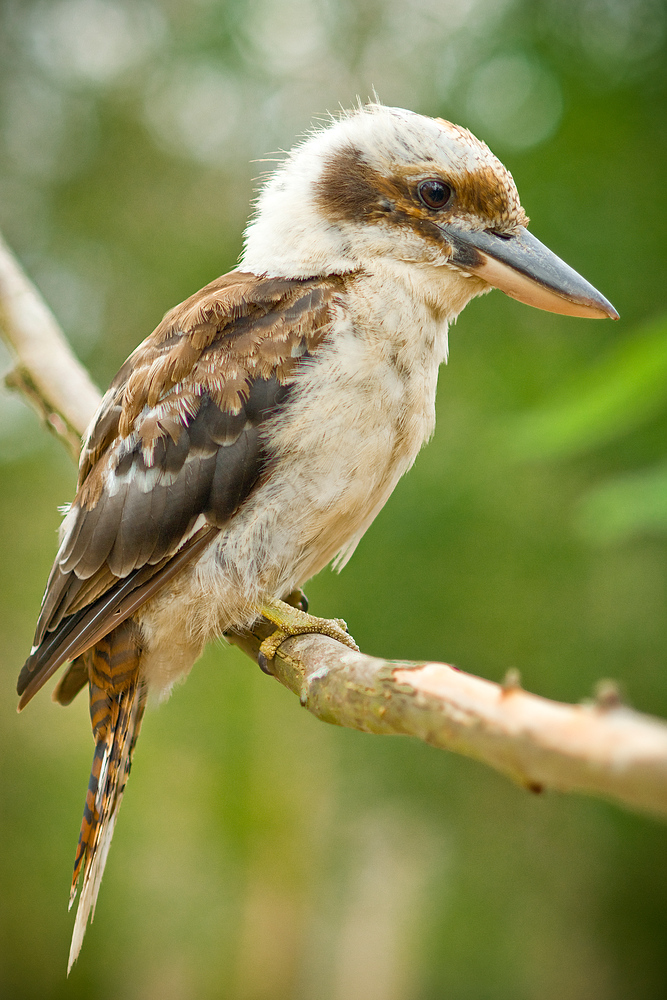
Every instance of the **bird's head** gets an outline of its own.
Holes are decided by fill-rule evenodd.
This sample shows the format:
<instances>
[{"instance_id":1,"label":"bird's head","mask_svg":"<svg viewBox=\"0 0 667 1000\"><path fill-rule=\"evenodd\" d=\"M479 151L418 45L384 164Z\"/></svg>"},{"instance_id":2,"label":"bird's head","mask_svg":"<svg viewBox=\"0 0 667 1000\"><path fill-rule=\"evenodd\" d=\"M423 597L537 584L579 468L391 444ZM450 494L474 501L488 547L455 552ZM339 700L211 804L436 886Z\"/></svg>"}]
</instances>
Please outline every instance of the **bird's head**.
<instances>
[{"instance_id":1,"label":"bird's head","mask_svg":"<svg viewBox=\"0 0 667 1000\"><path fill-rule=\"evenodd\" d=\"M578 316L619 318L614 308L599 292L527 231L528 221L511 174L486 146L465 128L403 110L372 104L348 114L296 147L260 192L256 217L248 227L242 267L257 273L301 277L375 268L388 260L414 266L450 304L449 315L454 316L474 296L496 287L518 300L548 311Z\"/></svg>"}]
</instances>

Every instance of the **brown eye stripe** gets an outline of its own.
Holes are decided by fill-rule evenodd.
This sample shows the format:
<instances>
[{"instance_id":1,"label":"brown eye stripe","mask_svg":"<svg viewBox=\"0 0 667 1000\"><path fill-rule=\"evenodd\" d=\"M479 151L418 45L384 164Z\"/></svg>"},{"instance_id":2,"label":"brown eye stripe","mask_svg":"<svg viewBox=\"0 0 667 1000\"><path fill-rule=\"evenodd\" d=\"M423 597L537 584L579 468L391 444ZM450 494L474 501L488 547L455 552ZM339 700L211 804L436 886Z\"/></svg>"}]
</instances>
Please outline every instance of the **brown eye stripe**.
<instances>
[{"instance_id":1,"label":"brown eye stripe","mask_svg":"<svg viewBox=\"0 0 667 1000\"><path fill-rule=\"evenodd\" d=\"M395 165L388 174L382 173L367 162L359 149L348 145L329 157L315 186L318 206L325 218L335 223L347 222L358 223L388 220L402 224L424 212L417 206L424 205L415 188L423 183L435 182L449 188L452 196L441 205L428 205L429 208L445 208L463 216L483 216L493 226L526 225L528 220L521 206L511 175L498 161L495 169L486 163L457 175L452 186L439 178L419 178L414 169Z\"/></svg>"}]
</instances>

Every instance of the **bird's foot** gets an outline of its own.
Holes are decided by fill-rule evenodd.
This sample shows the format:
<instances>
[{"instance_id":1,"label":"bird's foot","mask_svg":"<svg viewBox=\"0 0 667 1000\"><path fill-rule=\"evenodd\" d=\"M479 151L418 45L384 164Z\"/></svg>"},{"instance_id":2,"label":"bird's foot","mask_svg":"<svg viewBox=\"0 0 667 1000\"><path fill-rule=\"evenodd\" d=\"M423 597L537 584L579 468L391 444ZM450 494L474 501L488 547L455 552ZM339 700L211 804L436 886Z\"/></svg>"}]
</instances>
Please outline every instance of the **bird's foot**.
<instances>
[{"instance_id":1,"label":"bird's foot","mask_svg":"<svg viewBox=\"0 0 667 1000\"><path fill-rule=\"evenodd\" d=\"M261 643L258 658L259 667L268 674L268 663L273 660L278 648L287 638L302 634L314 633L330 636L358 652L358 647L349 633L345 621L341 619L323 619L309 614L297 606L293 606L290 599L296 597L301 603L302 593L295 591L289 597L290 603L278 600L268 600L257 608L262 616L276 626L277 630Z\"/></svg>"}]
</instances>

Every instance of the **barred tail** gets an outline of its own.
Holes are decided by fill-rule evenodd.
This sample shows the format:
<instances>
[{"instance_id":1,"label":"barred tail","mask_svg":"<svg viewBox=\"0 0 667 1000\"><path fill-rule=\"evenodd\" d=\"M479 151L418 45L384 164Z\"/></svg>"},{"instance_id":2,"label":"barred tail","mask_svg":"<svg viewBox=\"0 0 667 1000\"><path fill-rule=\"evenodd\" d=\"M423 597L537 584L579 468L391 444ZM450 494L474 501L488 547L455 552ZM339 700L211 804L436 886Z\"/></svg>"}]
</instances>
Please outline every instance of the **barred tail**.
<instances>
[{"instance_id":1,"label":"barred tail","mask_svg":"<svg viewBox=\"0 0 667 1000\"><path fill-rule=\"evenodd\" d=\"M145 686L140 675L140 649L136 640L132 623L128 622L119 626L83 655L88 671L91 721L96 744L77 849L69 904L71 908L75 898L80 877L82 882L68 964L68 974L79 954L89 917L93 918L98 893L144 710L146 698Z\"/></svg>"}]
</instances>

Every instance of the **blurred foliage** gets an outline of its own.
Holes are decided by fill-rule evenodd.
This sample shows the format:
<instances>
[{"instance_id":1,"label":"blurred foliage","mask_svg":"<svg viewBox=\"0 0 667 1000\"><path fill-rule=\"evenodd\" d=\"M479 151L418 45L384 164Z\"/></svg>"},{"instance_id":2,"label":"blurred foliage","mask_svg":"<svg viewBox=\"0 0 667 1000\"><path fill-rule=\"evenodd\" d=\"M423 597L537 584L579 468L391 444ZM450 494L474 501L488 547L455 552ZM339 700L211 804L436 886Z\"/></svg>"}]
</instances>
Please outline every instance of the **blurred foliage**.
<instances>
[{"instance_id":1,"label":"blurred foliage","mask_svg":"<svg viewBox=\"0 0 667 1000\"><path fill-rule=\"evenodd\" d=\"M521 425L513 427L510 441L520 455L542 459L573 456L615 440L640 426L667 408L667 320L661 319L639 334L624 339L613 347L591 370L580 373L559 388L557 398L521 418Z\"/></svg>"},{"instance_id":2,"label":"blurred foliage","mask_svg":"<svg viewBox=\"0 0 667 1000\"><path fill-rule=\"evenodd\" d=\"M593 540L604 542L619 540L645 532L667 532L667 466L663 463L656 467L616 477L592 490L583 498L580 522L583 532Z\"/></svg>"},{"instance_id":3,"label":"blurred foliage","mask_svg":"<svg viewBox=\"0 0 667 1000\"><path fill-rule=\"evenodd\" d=\"M451 335L451 363L442 373L436 434L339 577L325 572L307 588L314 612L345 617L363 649L391 657L446 659L495 680L516 665L530 690L571 701L586 697L600 676L616 676L637 708L667 716L666 372L664 164L667 158L666 8L660 0L263 0L6 0L0 8L0 225L101 386L170 306L234 264L256 177L320 115L378 91L383 101L460 121L485 138L514 173L535 233L611 298L623 318L615 325L541 314L495 293L469 306ZM71 498L75 470L18 399L0 395L1 630L0 995L12 998L303 1000L660 1000L667 990L667 855L664 826L595 801L528 795L482 767L410 741L383 739L323 726L236 651L212 645L181 690L145 721L94 924L69 982L64 975L71 925L65 902L92 750L86 706L80 700L64 712L41 695L19 719L14 712L14 680L27 650L56 541L57 505Z\"/></svg>"},{"instance_id":4,"label":"blurred foliage","mask_svg":"<svg viewBox=\"0 0 667 1000\"><path fill-rule=\"evenodd\" d=\"M560 387L556 395L538 408L510 421L505 437L506 443L518 457L535 459L570 458L610 447L630 437L634 431L657 425L659 432L642 436L654 439L655 462L643 468L647 455L634 449L635 459L643 466L614 475L594 486L582 496L578 522L582 534L592 542L609 543L648 533L667 533L667 467L662 459L667 428L667 320L660 318L638 333L617 343L591 370L577 373ZM628 457L624 456L623 467L628 465Z\"/></svg>"}]
</instances>

